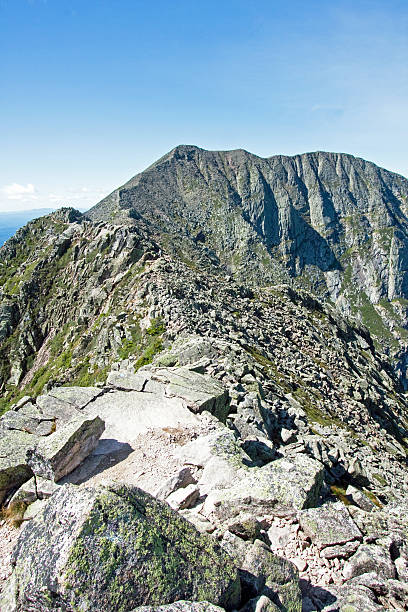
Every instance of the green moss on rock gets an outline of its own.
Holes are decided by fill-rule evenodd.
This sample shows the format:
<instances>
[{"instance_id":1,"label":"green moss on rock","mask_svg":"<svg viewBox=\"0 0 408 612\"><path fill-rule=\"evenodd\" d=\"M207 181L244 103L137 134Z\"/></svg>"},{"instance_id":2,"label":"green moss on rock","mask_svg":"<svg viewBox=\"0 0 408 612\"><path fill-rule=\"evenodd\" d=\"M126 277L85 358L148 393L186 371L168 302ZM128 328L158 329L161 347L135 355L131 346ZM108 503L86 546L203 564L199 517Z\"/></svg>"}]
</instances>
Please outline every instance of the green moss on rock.
<instances>
[{"instance_id":1,"label":"green moss on rock","mask_svg":"<svg viewBox=\"0 0 408 612\"><path fill-rule=\"evenodd\" d=\"M66 485L55 494L41 514L36 516L20 536L15 552L15 574L18 584L18 603L38 590L51 592L55 603L86 611L113 610L123 612L137 606L169 603L182 599L211 602L228 609L238 606L240 598L240 583L237 570L232 561L210 536L202 535L189 523L164 504L137 488L125 486L82 488Z\"/></svg>"}]
</instances>

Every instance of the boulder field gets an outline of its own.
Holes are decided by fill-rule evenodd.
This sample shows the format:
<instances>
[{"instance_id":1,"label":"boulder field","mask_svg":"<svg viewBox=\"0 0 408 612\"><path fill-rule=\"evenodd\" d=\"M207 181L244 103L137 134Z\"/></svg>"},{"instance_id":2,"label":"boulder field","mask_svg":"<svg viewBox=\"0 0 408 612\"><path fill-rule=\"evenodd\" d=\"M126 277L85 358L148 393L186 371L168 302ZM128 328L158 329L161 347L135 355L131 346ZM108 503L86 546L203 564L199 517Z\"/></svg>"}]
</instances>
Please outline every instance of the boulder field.
<instances>
[{"instance_id":1,"label":"boulder field","mask_svg":"<svg viewBox=\"0 0 408 612\"><path fill-rule=\"evenodd\" d=\"M131 360L117 363L107 376L107 384L96 387L56 387L36 398L25 397L0 419L1 447L20 449L3 457L0 471L4 502L10 517L21 524L0 597L1 611L34 610L198 610L334 611L404 609L408 600L408 518L405 492L388 488L388 461L378 461L374 450L364 444L359 454L353 438L339 427L309 422L299 402L288 393L287 404L292 426L285 420L278 437L276 398L267 391L268 380L255 360L242 369L237 346L190 336L157 355L153 363L134 371ZM407 478L402 465L396 477ZM221 377L221 363L229 363Z\"/></svg>"}]
</instances>

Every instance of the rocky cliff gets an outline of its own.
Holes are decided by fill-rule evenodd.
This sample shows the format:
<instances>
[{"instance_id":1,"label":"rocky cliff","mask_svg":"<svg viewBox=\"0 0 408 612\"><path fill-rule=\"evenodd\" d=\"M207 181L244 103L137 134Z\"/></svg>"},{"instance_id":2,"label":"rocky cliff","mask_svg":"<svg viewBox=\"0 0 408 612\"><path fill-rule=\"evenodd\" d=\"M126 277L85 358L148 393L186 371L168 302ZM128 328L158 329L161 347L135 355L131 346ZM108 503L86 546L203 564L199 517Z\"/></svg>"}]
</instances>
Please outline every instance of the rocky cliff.
<instances>
[{"instance_id":1,"label":"rocky cliff","mask_svg":"<svg viewBox=\"0 0 408 612\"><path fill-rule=\"evenodd\" d=\"M263 160L245 152L215 153L180 146L83 216L69 208L29 223L1 248L0 377L3 416L0 420L0 493L5 515L24 527L12 533L2 524L3 541L19 539L9 560L0 550L0 578L8 577L0 601L1 610L51 609L118 610L191 610L296 611L405 610L408 597L408 528L407 491L408 406L394 362L382 349L403 350L404 216L405 179L348 156L321 153ZM390 242L379 247L380 233L391 228ZM398 325L389 324L398 303Z\"/></svg>"}]
</instances>

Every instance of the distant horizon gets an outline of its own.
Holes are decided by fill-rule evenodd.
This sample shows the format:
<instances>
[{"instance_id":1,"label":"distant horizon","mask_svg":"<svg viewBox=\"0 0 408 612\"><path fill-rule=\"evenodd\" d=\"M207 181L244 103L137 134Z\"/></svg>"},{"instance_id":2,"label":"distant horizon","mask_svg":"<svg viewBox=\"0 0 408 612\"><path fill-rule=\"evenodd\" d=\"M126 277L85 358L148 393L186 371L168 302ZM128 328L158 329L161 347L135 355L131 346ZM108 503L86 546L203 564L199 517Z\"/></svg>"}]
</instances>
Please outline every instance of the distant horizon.
<instances>
[{"instance_id":1,"label":"distant horizon","mask_svg":"<svg viewBox=\"0 0 408 612\"><path fill-rule=\"evenodd\" d=\"M63 204L64 205L57 206L52 208L48 207L39 207L23 209L15 210L0 210L0 215L18 215L20 214L25 215L28 213L33 213L47 211L43 214L48 214L56 211L62 208L66 207L71 208L75 208L71 206ZM85 212L90 208L77 208L75 209L81 212Z\"/></svg>"}]
</instances>

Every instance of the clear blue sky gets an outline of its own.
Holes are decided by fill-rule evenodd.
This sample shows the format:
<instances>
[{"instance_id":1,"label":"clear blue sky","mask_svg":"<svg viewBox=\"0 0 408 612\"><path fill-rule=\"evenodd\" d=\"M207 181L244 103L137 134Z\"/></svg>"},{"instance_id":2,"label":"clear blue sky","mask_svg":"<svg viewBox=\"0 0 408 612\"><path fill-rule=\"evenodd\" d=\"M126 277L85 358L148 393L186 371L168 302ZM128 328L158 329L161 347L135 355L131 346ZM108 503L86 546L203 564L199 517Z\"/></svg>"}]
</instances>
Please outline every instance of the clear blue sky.
<instances>
[{"instance_id":1,"label":"clear blue sky","mask_svg":"<svg viewBox=\"0 0 408 612\"><path fill-rule=\"evenodd\" d=\"M57 206L64 203L85 207L94 203L176 145L184 142L210 149L244 148L262 156L319 150L344 151L363 157L408 176L408 0L296 0L288 1L264 0L148 1L128 0L0 0L0 49L1 83L0 210Z\"/></svg>"}]
</instances>

